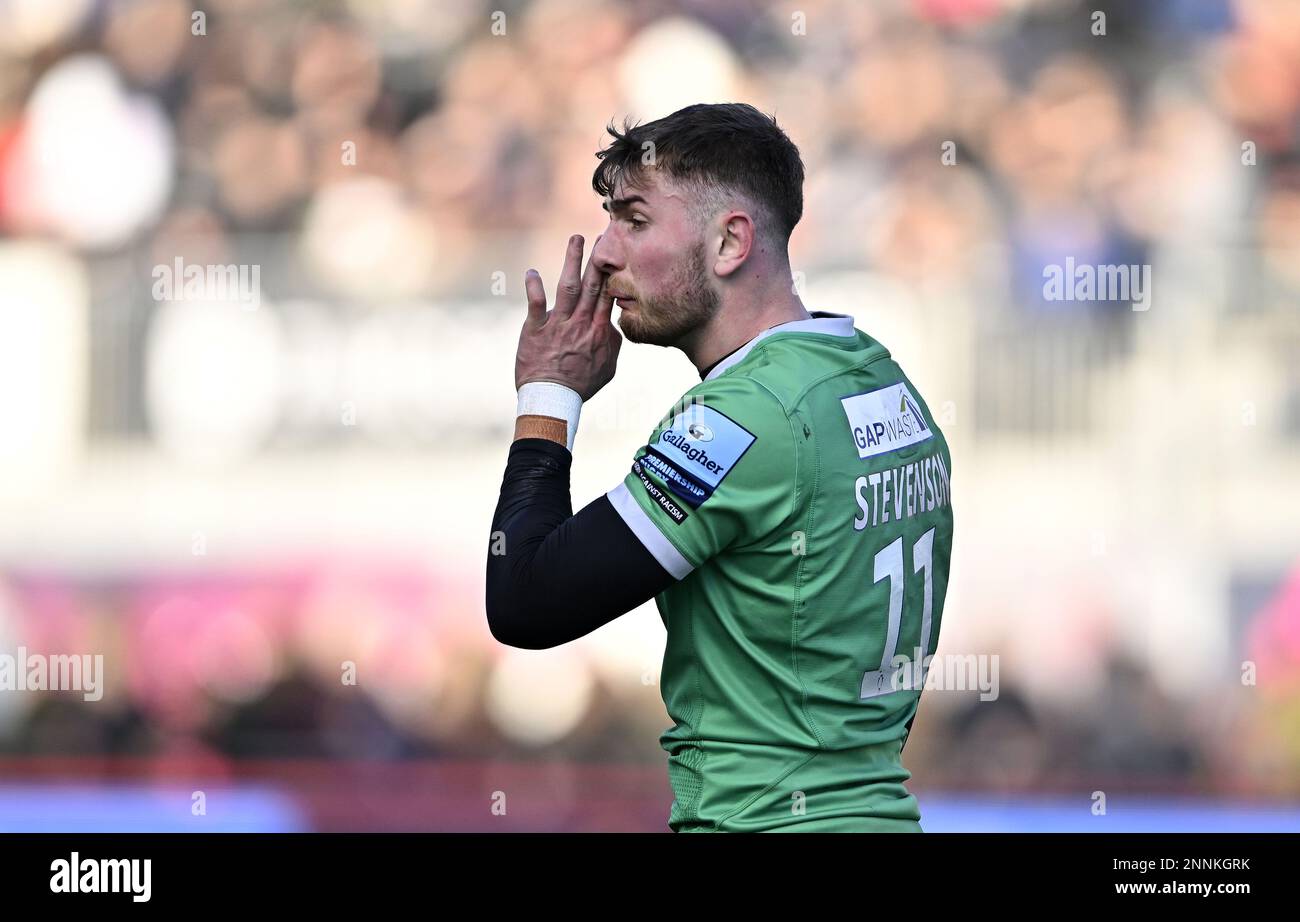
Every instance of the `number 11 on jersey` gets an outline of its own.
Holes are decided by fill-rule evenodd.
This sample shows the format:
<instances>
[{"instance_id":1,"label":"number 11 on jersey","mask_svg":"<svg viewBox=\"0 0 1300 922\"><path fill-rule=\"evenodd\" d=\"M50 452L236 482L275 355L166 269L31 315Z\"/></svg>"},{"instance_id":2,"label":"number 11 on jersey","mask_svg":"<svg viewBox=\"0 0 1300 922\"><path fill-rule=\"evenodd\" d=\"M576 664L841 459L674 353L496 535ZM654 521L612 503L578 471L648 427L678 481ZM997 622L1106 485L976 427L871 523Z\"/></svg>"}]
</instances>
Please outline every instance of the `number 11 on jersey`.
<instances>
[{"instance_id":1,"label":"number 11 on jersey","mask_svg":"<svg viewBox=\"0 0 1300 922\"><path fill-rule=\"evenodd\" d=\"M901 536L879 551L874 557L874 582L878 583L888 577L890 586L888 614L888 629L879 668L864 673L859 698L865 699L906 690L922 690L924 683L924 675L930 637L933 599L932 588L932 552L935 529L931 528L916 541L912 548L913 573L923 573L923 591L920 638L920 661L906 669L906 663L894 664L904 606L904 544Z\"/></svg>"}]
</instances>

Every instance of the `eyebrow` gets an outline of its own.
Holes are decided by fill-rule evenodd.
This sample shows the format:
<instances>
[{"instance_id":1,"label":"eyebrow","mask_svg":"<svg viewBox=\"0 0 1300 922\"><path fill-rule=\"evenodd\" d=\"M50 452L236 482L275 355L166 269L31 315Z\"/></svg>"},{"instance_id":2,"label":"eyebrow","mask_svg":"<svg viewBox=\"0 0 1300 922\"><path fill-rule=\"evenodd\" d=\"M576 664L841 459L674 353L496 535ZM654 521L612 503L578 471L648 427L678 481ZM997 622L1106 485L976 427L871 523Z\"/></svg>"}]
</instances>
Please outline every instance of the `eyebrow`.
<instances>
[{"instance_id":1,"label":"eyebrow","mask_svg":"<svg viewBox=\"0 0 1300 922\"><path fill-rule=\"evenodd\" d=\"M649 204L644 197L635 194L624 198L614 199L602 203L602 208L608 212L620 211L625 209L632 204L637 203Z\"/></svg>"}]
</instances>

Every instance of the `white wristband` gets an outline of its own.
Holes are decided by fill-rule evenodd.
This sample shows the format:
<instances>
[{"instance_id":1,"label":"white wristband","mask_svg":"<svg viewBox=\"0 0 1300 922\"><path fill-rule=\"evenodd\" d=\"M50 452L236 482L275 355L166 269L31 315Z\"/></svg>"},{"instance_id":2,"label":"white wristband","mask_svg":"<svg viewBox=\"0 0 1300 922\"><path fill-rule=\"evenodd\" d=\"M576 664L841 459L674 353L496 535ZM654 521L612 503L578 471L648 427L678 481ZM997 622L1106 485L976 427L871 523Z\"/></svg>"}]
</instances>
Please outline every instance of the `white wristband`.
<instances>
[{"instance_id":1,"label":"white wristband","mask_svg":"<svg viewBox=\"0 0 1300 922\"><path fill-rule=\"evenodd\" d=\"M517 416L530 415L538 415L564 420L567 425L567 448L572 452L582 404L582 399L578 393L567 386L552 382L527 382L518 389Z\"/></svg>"}]
</instances>

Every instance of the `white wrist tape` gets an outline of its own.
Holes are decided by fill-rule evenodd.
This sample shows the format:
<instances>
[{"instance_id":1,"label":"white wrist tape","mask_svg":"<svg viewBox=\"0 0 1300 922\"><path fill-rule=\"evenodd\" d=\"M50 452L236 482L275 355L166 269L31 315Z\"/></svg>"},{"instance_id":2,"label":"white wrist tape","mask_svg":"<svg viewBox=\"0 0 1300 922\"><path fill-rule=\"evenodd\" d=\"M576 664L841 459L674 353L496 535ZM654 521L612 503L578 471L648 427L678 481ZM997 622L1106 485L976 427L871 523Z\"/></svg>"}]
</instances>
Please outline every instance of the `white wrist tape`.
<instances>
[{"instance_id":1,"label":"white wrist tape","mask_svg":"<svg viewBox=\"0 0 1300 922\"><path fill-rule=\"evenodd\" d=\"M553 382L530 382L522 385L518 392L517 416L530 415L538 415L564 420L567 425L567 448L572 452L582 404L582 399L578 393L569 387Z\"/></svg>"}]
</instances>

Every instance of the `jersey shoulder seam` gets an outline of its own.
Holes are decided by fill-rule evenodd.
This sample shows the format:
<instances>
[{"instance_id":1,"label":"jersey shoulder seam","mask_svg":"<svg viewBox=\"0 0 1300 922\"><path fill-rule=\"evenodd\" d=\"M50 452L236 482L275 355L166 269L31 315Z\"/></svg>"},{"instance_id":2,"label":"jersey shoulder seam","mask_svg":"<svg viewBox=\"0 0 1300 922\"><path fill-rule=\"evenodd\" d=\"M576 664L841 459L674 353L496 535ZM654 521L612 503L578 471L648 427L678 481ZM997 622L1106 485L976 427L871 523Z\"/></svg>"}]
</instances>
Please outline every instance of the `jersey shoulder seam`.
<instances>
[{"instance_id":1,"label":"jersey shoulder seam","mask_svg":"<svg viewBox=\"0 0 1300 922\"><path fill-rule=\"evenodd\" d=\"M804 386L795 396L791 403L792 408L797 407L812 389L828 380L841 375L865 369L878 362L892 359L889 353L885 352L858 363L833 370L815 379Z\"/></svg>"},{"instance_id":2,"label":"jersey shoulder seam","mask_svg":"<svg viewBox=\"0 0 1300 922\"><path fill-rule=\"evenodd\" d=\"M807 559L806 554L801 556L795 568L795 577L790 601L791 631L790 664L800 691L800 708L809 730L818 743L819 751L826 747L826 742L809 709L809 693L799 669L798 652L798 639L804 568ZM794 487L787 519L797 525L795 517L800 500L799 481L800 466L804 459L796 429L793 409L785 405L780 396L765 384L749 375L738 375L748 379L771 395L783 409L790 428L794 451L793 481ZM815 508L820 475L820 442L814 439L811 480L808 490L809 504L805 526L808 536L812 537L815 521ZM841 369L815 380L800 392L799 399L818 383L840 373ZM797 399L791 407L799 406Z\"/></svg>"},{"instance_id":3,"label":"jersey shoulder seam","mask_svg":"<svg viewBox=\"0 0 1300 922\"><path fill-rule=\"evenodd\" d=\"M733 377L746 380L771 396L780 408L789 430L792 447L791 470L791 483L793 488L791 493L790 502L785 519L790 521L797 510L800 496L799 487L799 474L801 455L799 442L797 438L791 410L774 390L763 382L746 373L742 373Z\"/></svg>"},{"instance_id":4,"label":"jersey shoulder seam","mask_svg":"<svg viewBox=\"0 0 1300 922\"><path fill-rule=\"evenodd\" d=\"M825 749L826 743L809 708L809 692L799 668L799 637L804 573L807 557L806 550L796 565L791 611L790 646L791 667L800 692L800 709L809 729L817 741L819 749ZM812 471L807 517L803 524L807 531L807 538L815 539L816 507L820 482L820 438L815 438L813 446Z\"/></svg>"}]
</instances>

